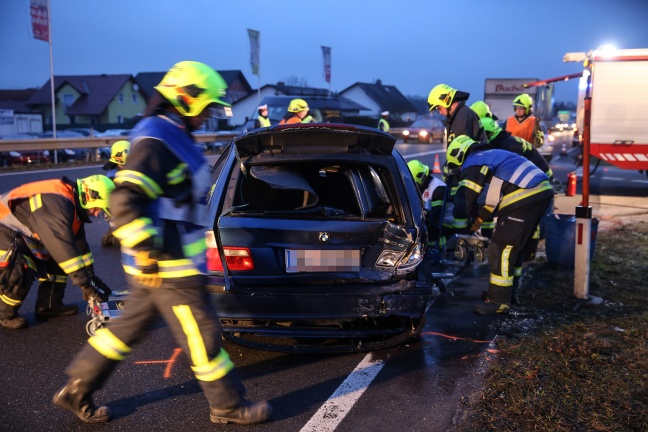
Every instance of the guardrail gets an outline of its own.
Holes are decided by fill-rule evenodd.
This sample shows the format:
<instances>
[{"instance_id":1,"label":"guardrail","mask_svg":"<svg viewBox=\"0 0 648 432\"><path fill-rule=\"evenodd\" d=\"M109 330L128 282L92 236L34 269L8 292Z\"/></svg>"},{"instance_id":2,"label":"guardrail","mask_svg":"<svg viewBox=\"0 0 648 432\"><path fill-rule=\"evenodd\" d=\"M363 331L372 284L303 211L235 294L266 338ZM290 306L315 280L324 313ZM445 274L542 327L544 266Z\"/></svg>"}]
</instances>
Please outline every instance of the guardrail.
<instances>
[{"instance_id":1,"label":"guardrail","mask_svg":"<svg viewBox=\"0 0 648 432\"><path fill-rule=\"evenodd\" d=\"M121 136L105 136L107 137L49 138L40 138L17 140L0 140L0 152L17 151L38 151L68 149L94 149L95 151L91 153L91 161L95 161L99 160L98 153L99 148L110 147L114 142L128 138ZM194 134L195 142L203 142L207 143L218 142L228 142L238 134L225 131L213 134Z\"/></svg>"}]
</instances>

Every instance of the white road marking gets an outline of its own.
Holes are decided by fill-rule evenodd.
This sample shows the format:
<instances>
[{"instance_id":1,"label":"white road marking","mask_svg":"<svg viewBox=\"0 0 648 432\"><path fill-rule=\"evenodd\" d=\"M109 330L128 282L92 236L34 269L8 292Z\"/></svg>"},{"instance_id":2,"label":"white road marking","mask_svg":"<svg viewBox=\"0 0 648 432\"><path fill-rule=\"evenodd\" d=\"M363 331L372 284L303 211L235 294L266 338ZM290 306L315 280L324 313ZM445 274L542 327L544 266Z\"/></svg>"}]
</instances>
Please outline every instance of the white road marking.
<instances>
[{"instance_id":1,"label":"white road marking","mask_svg":"<svg viewBox=\"0 0 648 432\"><path fill-rule=\"evenodd\" d=\"M632 182L643 183L648 183L648 180L631 180Z\"/></svg>"},{"instance_id":2,"label":"white road marking","mask_svg":"<svg viewBox=\"0 0 648 432\"><path fill-rule=\"evenodd\" d=\"M345 380L319 409L302 429L300 432L330 432L334 431L342 420L350 411L354 405L377 375L384 365L383 360L372 360L372 353L366 355L362 360Z\"/></svg>"},{"instance_id":3,"label":"white road marking","mask_svg":"<svg viewBox=\"0 0 648 432\"><path fill-rule=\"evenodd\" d=\"M605 176L601 178L603 179L601 180L608 180L621 181L625 181L627 180L623 178L611 177Z\"/></svg>"}]
</instances>

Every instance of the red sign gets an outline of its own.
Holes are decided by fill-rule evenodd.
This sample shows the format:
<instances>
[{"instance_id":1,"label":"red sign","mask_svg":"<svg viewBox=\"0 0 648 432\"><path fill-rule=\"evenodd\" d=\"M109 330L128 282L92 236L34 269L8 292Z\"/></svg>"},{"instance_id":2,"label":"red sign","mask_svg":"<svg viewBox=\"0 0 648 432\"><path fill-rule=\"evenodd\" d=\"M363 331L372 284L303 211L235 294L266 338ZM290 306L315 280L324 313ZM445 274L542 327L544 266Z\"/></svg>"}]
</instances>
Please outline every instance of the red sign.
<instances>
[{"instance_id":1,"label":"red sign","mask_svg":"<svg viewBox=\"0 0 648 432\"><path fill-rule=\"evenodd\" d=\"M30 9L33 33L35 39L49 42L50 39L49 34L49 28L48 5L47 0L30 0Z\"/></svg>"}]
</instances>

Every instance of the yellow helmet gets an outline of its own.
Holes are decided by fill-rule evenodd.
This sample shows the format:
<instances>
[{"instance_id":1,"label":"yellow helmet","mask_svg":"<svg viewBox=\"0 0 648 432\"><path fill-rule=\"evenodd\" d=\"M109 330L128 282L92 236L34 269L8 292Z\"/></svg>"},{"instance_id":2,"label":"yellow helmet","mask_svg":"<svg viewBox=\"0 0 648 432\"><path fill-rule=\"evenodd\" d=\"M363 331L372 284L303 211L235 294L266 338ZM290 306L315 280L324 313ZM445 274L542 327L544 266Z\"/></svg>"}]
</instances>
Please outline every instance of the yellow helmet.
<instances>
[{"instance_id":1,"label":"yellow helmet","mask_svg":"<svg viewBox=\"0 0 648 432\"><path fill-rule=\"evenodd\" d=\"M447 151L446 157L448 168L449 170L453 170L461 167L464 162L467 153L470 147L477 142L465 135L460 135L453 140L449 145Z\"/></svg>"},{"instance_id":2,"label":"yellow helmet","mask_svg":"<svg viewBox=\"0 0 648 432\"><path fill-rule=\"evenodd\" d=\"M439 84L432 89L429 94L428 99L429 111L433 111L438 105L448 108L452 105L453 100L457 90L445 84Z\"/></svg>"},{"instance_id":3,"label":"yellow helmet","mask_svg":"<svg viewBox=\"0 0 648 432\"><path fill-rule=\"evenodd\" d=\"M483 101L480 100L473 103L470 107L478 116L480 119L487 118L492 118L493 116L490 110L488 105Z\"/></svg>"},{"instance_id":4,"label":"yellow helmet","mask_svg":"<svg viewBox=\"0 0 648 432\"><path fill-rule=\"evenodd\" d=\"M111 155L109 161L118 165L123 166L126 162L127 156L129 152L130 148L130 142L125 140L121 140L114 143L111 148Z\"/></svg>"},{"instance_id":5,"label":"yellow helmet","mask_svg":"<svg viewBox=\"0 0 648 432\"><path fill-rule=\"evenodd\" d=\"M288 111L291 112L295 113L303 111L309 110L309 107L306 101L302 99L292 99L288 107Z\"/></svg>"},{"instance_id":6,"label":"yellow helmet","mask_svg":"<svg viewBox=\"0 0 648 432\"><path fill-rule=\"evenodd\" d=\"M221 115L232 117L231 105L222 100L226 93L227 84L220 74L210 67L202 63L193 61L184 61L176 64L171 68L155 88L159 92L176 108L181 115L192 117L199 115L211 104L215 104L222 108Z\"/></svg>"},{"instance_id":7,"label":"yellow helmet","mask_svg":"<svg viewBox=\"0 0 648 432\"><path fill-rule=\"evenodd\" d=\"M428 166L422 163L418 160L410 160L407 165L417 184L422 184L423 180L428 176L430 170Z\"/></svg>"},{"instance_id":8,"label":"yellow helmet","mask_svg":"<svg viewBox=\"0 0 648 432\"><path fill-rule=\"evenodd\" d=\"M110 194L115 188L114 182L104 175L93 175L85 178L77 179L77 186L81 207L85 209L96 208L100 208L109 216L111 216L109 209L109 198Z\"/></svg>"},{"instance_id":9,"label":"yellow helmet","mask_svg":"<svg viewBox=\"0 0 648 432\"><path fill-rule=\"evenodd\" d=\"M515 98L513 102L514 109L519 106L525 108L525 112L527 115L531 113L533 102L531 96L525 93L523 93Z\"/></svg>"},{"instance_id":10,"label":"yellow helmet","mask_svg":"<svg viewBox=\"0 0 648 432\"><path fill-rule=\"evenodd\" d=\"M481 119L480 122L486 133L489 142L497 137L502 130L502 128L498 125L496 121L491 118L486 117Z\"/></svg>"}]
</instances>

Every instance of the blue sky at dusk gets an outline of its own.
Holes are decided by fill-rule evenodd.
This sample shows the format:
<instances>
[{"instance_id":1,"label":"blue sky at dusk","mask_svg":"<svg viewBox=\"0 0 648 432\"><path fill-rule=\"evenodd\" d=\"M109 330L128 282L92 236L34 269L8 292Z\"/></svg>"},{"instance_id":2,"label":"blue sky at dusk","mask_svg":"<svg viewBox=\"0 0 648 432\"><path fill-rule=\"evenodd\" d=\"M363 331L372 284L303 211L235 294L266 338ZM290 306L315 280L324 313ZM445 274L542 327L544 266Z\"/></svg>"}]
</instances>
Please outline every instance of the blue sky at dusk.
<instances>
[{"instance_id":1,"label":"blue sky at dusk","mask_svg":"<svg viewBox=\"0 0 648 432\"><path fill-rule=\"evenodd\" d=\"M261 31L260 80L262 85L295 77L313 87L329 88L324 79L321 45L332 47L332 91L340 91L356 82L372 82L380 78L384 84L395 85L406 95L425 96L434 85L443 82L471 93L471 101L483 98L484 78L549 78L581 71L580 64L561 62L565 52L588 51L609 42L620 48L648 48L648 0L549 0L537 2L520 1L330 0L325 2L236 0L50 0L51 8L54 75L69 75L165 71L174 63L184 60L203 61L218 70L240 69L254 89L259 82L251 70L247 28ZM0 89L40 87L50 78L49 44L32 38L28 0L0 0ZM555 100L576 100L576 82L556 84Z\"/></svg>"}]
</instances>

